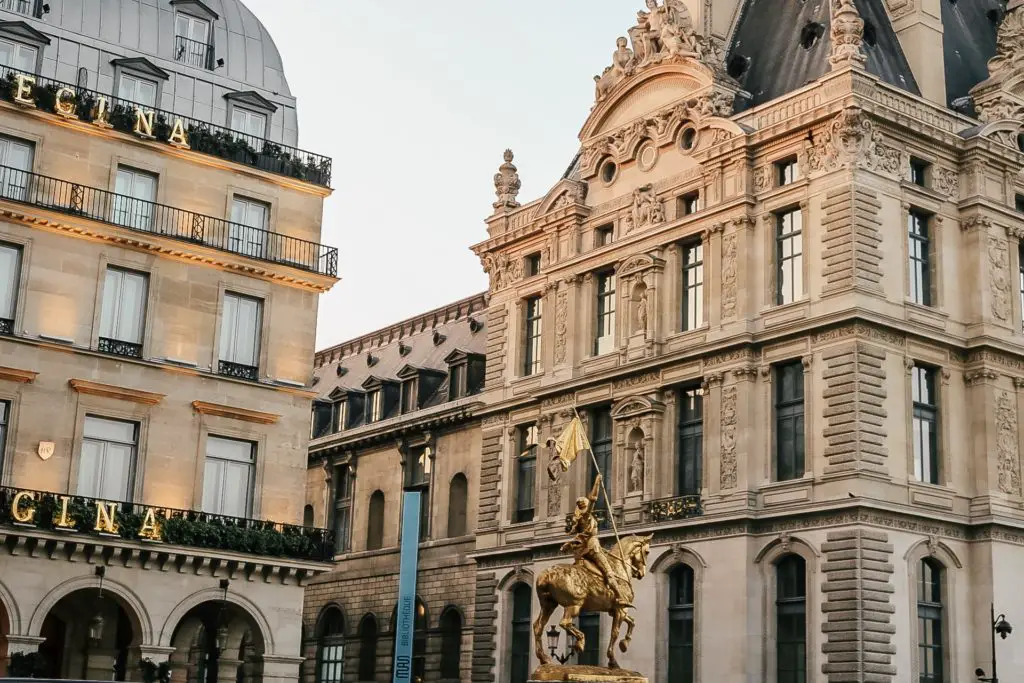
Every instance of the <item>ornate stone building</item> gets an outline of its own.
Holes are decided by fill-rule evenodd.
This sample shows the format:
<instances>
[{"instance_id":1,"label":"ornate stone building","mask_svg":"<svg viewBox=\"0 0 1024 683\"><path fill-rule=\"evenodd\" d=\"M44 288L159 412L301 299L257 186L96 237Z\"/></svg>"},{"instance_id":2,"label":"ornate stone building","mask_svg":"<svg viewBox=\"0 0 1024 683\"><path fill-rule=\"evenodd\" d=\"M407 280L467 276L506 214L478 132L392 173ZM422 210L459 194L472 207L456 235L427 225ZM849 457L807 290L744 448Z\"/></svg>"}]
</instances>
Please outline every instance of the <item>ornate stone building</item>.
<instances>
[{"instance_id":1,"label":"ornate stone building","mask_svg":"<svg viewBox=\"0 0 1024 683\"><path fill-rule=\"evenodd\" d=\"M327 530L302 527L308 429L317 298L337 281L337 250L319 244L323 201L329 194L331 159L297 149L296 109L276 46L255 16L238 0L53 0L0 2L0 644L0 673L101 680L143 680L142 664L169 662L175 681L295 680L299 677L303 584L333 555Z\"/></svg>"},{"instance_id":2,"label":"ornate stone building","mask_svg":"<svg viewBox=\"0 0 1024 683\"><path fill-rule=\"evenodd\" d=\"M546 446L579 411L611 496L610 515L622 534L653 534L650 571L636 586L637 637L619 663L660 683L696 681L918 681L936 683L973 680L976 667L992 673L990 604L1018 622L1024 610L1015 572L1024 560L1020 411L1024 408L1022 110L1024 4L1018 0L833 0L819 3L757 0L650 0L596 82L594 107L581 115L580 151L566 175L540 199L520 203L519 178L510 152L495 177L497 196L484 241L473 247L491 278L485 317L485 385L473 414L480 428L470 484L478 484L473 550L465 555L475 574L471 668L460 680L522 683L537 664L530 621L538 611L531 584L542 570L560 561L566 515L590 486L594 468L581 461L553 482L548 479ZM589 639L579 661L601 661L610 633L607 615L581 615L579 626ZM1024 650L1011 638L995 644L1002 673L1024 669ZM345 590L377 592L376 554L359 554L368 576ZM461 554L450 573L461 591L466 570ZM372 506L365 486L352 505ZM359 616L347 608L349 634Z\"/></svg>"}]
</instances>

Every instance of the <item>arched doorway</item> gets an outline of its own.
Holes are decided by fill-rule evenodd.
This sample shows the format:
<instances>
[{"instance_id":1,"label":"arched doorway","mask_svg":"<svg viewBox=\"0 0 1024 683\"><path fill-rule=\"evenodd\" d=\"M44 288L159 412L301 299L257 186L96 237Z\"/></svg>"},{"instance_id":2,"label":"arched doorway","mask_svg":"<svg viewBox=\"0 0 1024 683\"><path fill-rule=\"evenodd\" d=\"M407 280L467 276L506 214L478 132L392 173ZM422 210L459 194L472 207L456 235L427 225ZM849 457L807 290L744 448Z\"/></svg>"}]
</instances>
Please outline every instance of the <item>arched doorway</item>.
<instances>
[{"instance_id":1,"label":"arched doorway","mask_svg":"<svg viewBox=\"0 0 1024 683\"><path fill-rule=\"evenodd\" d=\"M137 616L127 609L117 595L93 587L74 591L58 600L44 618L40 634L45 639L39 648L43 677L124 681L140 679L138 645L141 641L141 630Z\"/></svg>"},{"instance_id":2,"label":"arched doorway","mask_svg":"<svg viewBox=\"0 0 1024 683\"><path fill-rule=\"evenodd\" d=\"M246 611L238 606L226 601L207 601L189 610L176 626L170 643L175 649L171 657L172 683L253 683L262 679L262 656L265 650L261 632L256 623Z\"/></svg>"}]
</instances>

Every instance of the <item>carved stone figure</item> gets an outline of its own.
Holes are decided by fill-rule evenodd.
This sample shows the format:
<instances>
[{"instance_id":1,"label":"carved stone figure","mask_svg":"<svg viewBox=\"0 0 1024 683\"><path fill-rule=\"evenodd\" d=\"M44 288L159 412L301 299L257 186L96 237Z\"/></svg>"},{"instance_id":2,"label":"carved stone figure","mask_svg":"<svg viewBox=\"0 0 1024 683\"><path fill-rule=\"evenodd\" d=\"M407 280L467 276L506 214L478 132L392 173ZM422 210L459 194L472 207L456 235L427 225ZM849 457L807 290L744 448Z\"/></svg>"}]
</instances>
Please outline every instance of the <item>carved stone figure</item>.
<instances>
[{"instance_id":1,"label":"carved stone figure","mask_svg":"<svg viewBox=\"0 0 1024 683\"><path fill-rule=\"evenodd\" d=\"M633 204L629 213L624 220L624 227L627 234L633 230L659 224L665 221L664 209L651 184L647 184L636 188L633 192Z\"/></svg>"},{"instance_id":2,"label":"carved stone figure","mask_svg":"<svg viewBox=\"0 0 1024 683\"><path fill-rule=\"evenodd\" d=\"M995 237L989 237L987 252L989 264L991 306L992 316L1001 321L1006 322L1009 316L1009 306L1010 290L1008 272L1008 252L1006 242Z\"/></svg>"},{"instance_id":3,"label":"carved stone figure","mask_svg":"<svg viewBox=\"0 0 1024 683\"><path fill-rule=\"evenodd\" d=\"M735 386L730 386L722 390L721 423L721 456L720 489L725 490L735 488L737 484L736 426L737 410L737 390Z\"/></svg>"},{"instance_id":4,"label":"carved stone figure","mask_svg":"<svg viewBox=\"0 0 1024 683\"><path fill-rule=\"evenodd\" d=\"M850 66L864 68L866 63L866 56L863 50L863 41L864 23L852 0L831 0L831 49L829 61L833 69Z\"/></svg>"},{"instance_id":5,"label":"carved stone figure","mask_svg":"<svg viewBox=\"0 0 1024 683\"><path fill-rule=\"evenodd\" d=\"M1020 466L1018 448L1018 424L1015 402L1005 390L998 398L996 414L997 433L998 473L998 483L1000 491L1012 495L1021 494Z\"/></svg>"},{"instance_id":6,"label":"carved stone figure","mask_svg":"<svg viewBox=\"0 0 1024 683\"><path fill-rule=\"evenodd\" d=\"M522 262L518 259L510 259L507 253L501 253L496 258L490 255L485 255L483 259L483 266L490 279L490 289L495 292L523 278Z\"/></svg>"},{"instance_id":7,"label":"carved stone figure","mask_svg":"<svg viewBox=\"0 0 1024 683\"><path fill-rule=\"evenodd\" d=\"M550 478L548 482L547 511L549 517L557 517L561 511L562 487L562 467L549 467ZM548 442L549 456L549 460L554 462L556 457L554 454L554 440L550 438Z\"/></svg>"},{"instance_id":8,"label":"carved stone figure","mask_svg":"<svg viewBox=\"0 0 1024 683\"><path fill-rule=\"evenodd\" d=\"M520 206L517 197L521 185L516 166L512 164L514 156L512 150L508 149L504 151L504 163L499 167L499 171L494 176L495 193L498 200L492 205L496 210L516 208Z\"/></svg>"},{"instance_id":9,"label":"carved stone figure","mask_svg":"<svg viewBox=\"0 0 1024 683\"><path fill-rule=\"evenodd\" d=\"M1016 0L1012 0L1008 4L1006 12L997 30L996 53L988 62L989 75L993 78L998 78L1019 70L1024 66L1024 4Z\"/></svg>"},{"instance_id":10,"label":"carved stone figure","mask_svg":"<svg viewBox=\"0 0 1024 683\"><path fill-rule=\"evenodd\" d=\"M733 233L725 237L723 241L723 262L721 303L722 317L726 319L736 315L737 299L737 238Z\"/></svg>"},{"instance_id":11,"label":"carved stone figure","mask_svg":"<svg viewBox=\"0 0 1024 683\"><path fill-rule=\"evenodd\" d=\"M554 361L557 365L566 361L567 344L568 293L563 290L558 293L556 301L555 340L555 356Z\"/></svg>"},{"instance_id":12,"label":"carved stone figure","mask_svg":"<svg viewBox=\"0 0 1024 683\"><path fill-rule=\"evenodd\" d=\"M642 332L646 339L647 333L648 314L647 293L645 289L641 294L637 306L637 311L638 331Z\"/></svg>"},{"instance_id":13,"label":"carved stone figure","mask_svg":"<svg viewBox=\"0 0 1024 683\"><path fill-rule=\"evenodd\" d=\"M641 439L636 444L630 466L630 492L643 492L643 483L645 463L645 449L643 440Z\"/></svg>"}]
</instances>

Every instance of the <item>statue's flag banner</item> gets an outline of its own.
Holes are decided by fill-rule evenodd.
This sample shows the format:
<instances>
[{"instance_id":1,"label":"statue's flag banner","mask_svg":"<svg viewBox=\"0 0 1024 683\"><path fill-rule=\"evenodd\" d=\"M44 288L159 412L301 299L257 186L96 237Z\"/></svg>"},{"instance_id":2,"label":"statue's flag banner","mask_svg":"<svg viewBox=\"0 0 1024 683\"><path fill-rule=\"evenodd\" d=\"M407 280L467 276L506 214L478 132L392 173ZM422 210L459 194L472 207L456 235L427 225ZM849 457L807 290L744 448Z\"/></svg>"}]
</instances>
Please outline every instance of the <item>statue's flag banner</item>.
<instances>
[{"instance_id":1,"label":"statue's flag banner","mask_svg":"<svg viewBox=\"0 0 1024 683\"><path fill-rule=\"evenodd\" d=\"M569 466L582 454L585 458L589 453L591 447L586 435L586 430L577 414L566 427L555 443L556 460L552 463L553 467L556 461L561 467L563 471L568 471ZM549 466L549 476L554 480L557 476Z\"/></svg>"}]
</instances>

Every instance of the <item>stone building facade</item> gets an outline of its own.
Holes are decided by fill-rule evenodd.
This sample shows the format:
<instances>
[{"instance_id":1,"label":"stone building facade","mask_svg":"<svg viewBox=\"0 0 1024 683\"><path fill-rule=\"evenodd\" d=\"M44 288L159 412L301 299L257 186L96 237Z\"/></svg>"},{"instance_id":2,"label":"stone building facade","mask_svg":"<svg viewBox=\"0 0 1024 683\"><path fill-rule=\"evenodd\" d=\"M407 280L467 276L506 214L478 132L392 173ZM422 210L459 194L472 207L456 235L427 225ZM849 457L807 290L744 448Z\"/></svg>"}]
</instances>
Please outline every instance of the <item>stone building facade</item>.
<instances>
[{"instance_id":1,"label":"stone building facade","mask_svg":"<svg viewBox=\"0 0 1024 683\"><path fill-rule=\"evenodd\" d=\"M169 662L175 681L296 680L299 676L303 584L333 555L327 530L302 527L306 463L317 298L337 281L337 250L319 244L323 201L330 193L330 159L297 149L295 106L276 47L258 20L239 0L102 2L0 2L0 372L0 667L12 674L141 681L143 661Z\"/></svg>"},{"instance_id":2,"label":"stone building facade","mask_svg":"<svg viewBox=\"0 0 1024 683\"><path fill-rule=\"evenodd\" d=\"M479 492L495 482L480 482L480 391L483 387L486 296L477 295L317 353L314 372L320 397L315 405L306 509L316 525L334 529L338 554L334 570L313 580L306 589L306 681L390 680L394 646L403 489L412 488L422 491L414 673L424 680L465 680L470 668L476 592L473 531L477 525Z\"/></svg>"},{"instance_id":3,"label":"stone building facade","mask_svg":"<svg viewBox=\"0 0 1024 683\"><path fill-rule=\"evenodd\" d=\"M471 669L460 680L522 683L537 665L531 623L539 609L531 587L541 571L560 561L566 514L589 487L594 468L581 461L552 483L547 476L545 448L578 411L587 425L620 535L653 534L648 575L636 584L637 636L619 662L658 681L973 681L976 667L991 672L989 605L1019 622L1024 606L1014 576L1024 557L1020 452L1024 378L1021 133L1024 8L1018 0L834 0L824 3L735 0L650 0L596 81L595 104L582 125L580 152L567 173L543 198L521 204L519 176L509 151L495 178L497 197L484 241L474 246L490 278L485 317L485 383L476 410L480 451L471 455L479 487L470 564L475 575ZM590 637L581 661L603 661L611 624L605 615L583 615L579 627ZM1021 670L1024 656L1012 639L995 643L1001 672ZM360 557L369 568L383 556ZM523 448L524 433L540 450ZM369 505L365 488L354 504Z\"/></svg>"}]
</instances>

